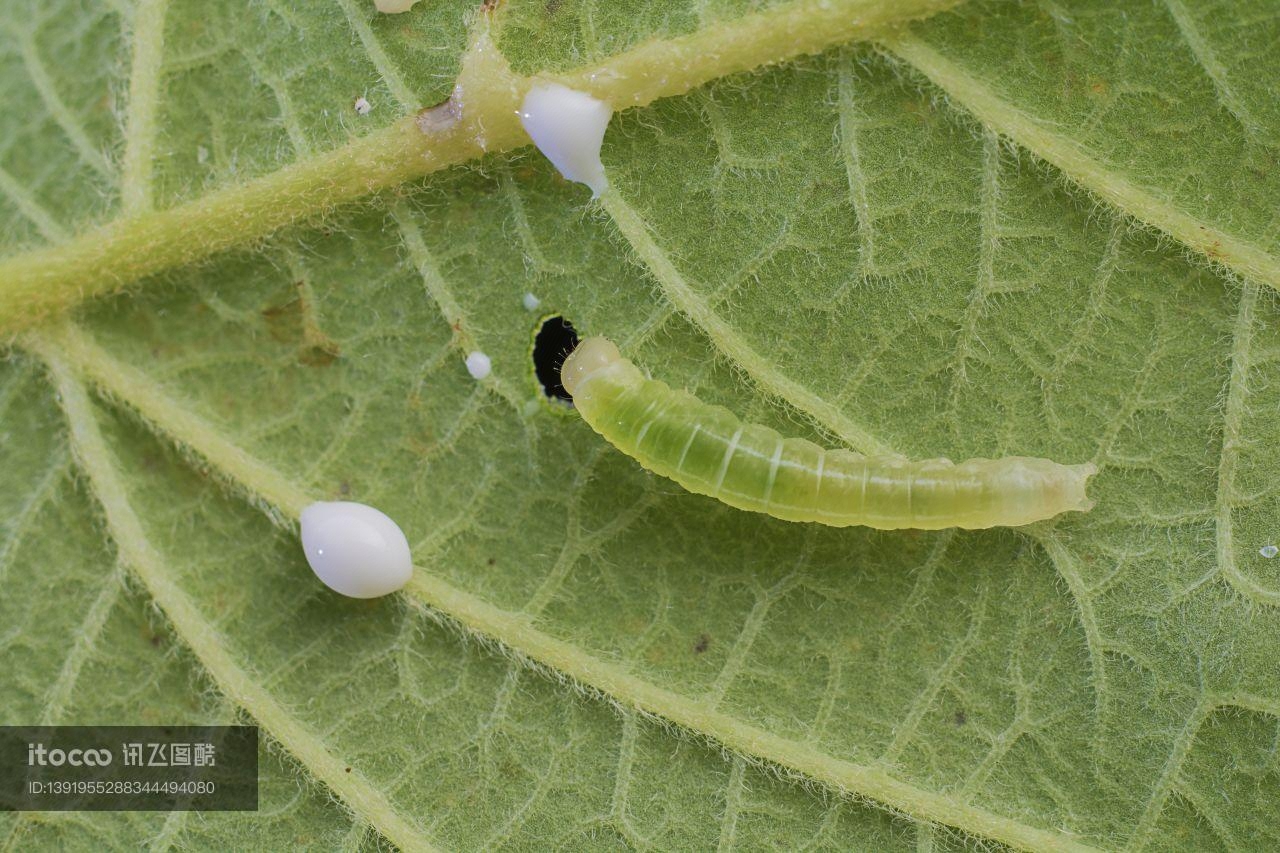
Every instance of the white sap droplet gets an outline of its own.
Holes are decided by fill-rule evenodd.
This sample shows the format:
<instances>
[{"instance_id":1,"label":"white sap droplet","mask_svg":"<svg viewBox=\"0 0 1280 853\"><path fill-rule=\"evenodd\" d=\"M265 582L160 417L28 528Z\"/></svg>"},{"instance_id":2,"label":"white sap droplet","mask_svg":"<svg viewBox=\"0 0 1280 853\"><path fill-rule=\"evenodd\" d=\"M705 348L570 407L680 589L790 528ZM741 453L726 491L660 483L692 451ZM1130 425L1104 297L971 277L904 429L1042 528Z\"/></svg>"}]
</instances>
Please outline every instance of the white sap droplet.
<instances>
[{"instance_id":1,"label":"white sap droplet","mask_svg":"<svg viewBox=\"0 0 1280 853\"><path fill-rule=\"evenodd\" d=\"M603 137L612 114L610 105L586 93L555 83L544 83L533 86L526 96L519 114L524 128L539 149L567 179L584 183L592 189L594 196L598 196L609 186L600 157Z\"/></svg>"},{"instance_id":2,"label":"white sap droplet","mask_svg":"<svg viewBox=\"0 0 1280 853\"><path fill-rule=\"evenodd\" d=\"M1273 544L1270 544L1263 547L1259 550L1259 554L1263 557L1269 559L1276 557L1280 552L1280 548Z\"/></svg>"},{"instance_id":3,"label":"white sap droplet","mask_svg":"<svg viewBox=\"0 0 1280 853\"><path fill-rule=\"evenodd\" d=\"M491 372L491 360L485 353L478 351L473 351L466 358L466 367L471 376L477 380L481 380L489 376Z\"/></svg>"},{"instance_id":4,"label":"white sap droplet","mask_svg":"<svg viewBox=\"0 0 1280 853\"><path fill-rule=\"evenodd\" d=\"M409 545L399 526L385 514L371 506L354 502L316 502L304 509L301 515L301 538L307 561L318 578L331 589L343 595L356 598L374 598L400 590L410 579L413 568Z\"/></svg>"},{"instance_id":5,"label":"white sap droplet","mask_svg":"<svg viewBox=\"0 0 1280 853\"><path fill-rule=\"evenodd\" d=\"M355 111L358 115L363 116L368 115L372 108L372 104L363 96L356 99L354 106Z\"/></svg>"},{"instance_id":6,"label":"white sap droplet","mask_svg":"<svg viewBox=\"0 0 1280 853\"><path fill-rule=\"evenodd\" d=\"M532 293L526 293L522 300L523 307L528 311L536 311L540 305L540 300Z\"/></svg>"},{"instance_id":7,"label":"white sap droplet","mask_svg":"<svg viewBox=\"0 0 1280 853\"><path fill-rule=\"evenodd\" d=\"M390 14L396 14L406 12L419 0L375 0L375 7L380 12Z\"/></svg>"}]
</instances>

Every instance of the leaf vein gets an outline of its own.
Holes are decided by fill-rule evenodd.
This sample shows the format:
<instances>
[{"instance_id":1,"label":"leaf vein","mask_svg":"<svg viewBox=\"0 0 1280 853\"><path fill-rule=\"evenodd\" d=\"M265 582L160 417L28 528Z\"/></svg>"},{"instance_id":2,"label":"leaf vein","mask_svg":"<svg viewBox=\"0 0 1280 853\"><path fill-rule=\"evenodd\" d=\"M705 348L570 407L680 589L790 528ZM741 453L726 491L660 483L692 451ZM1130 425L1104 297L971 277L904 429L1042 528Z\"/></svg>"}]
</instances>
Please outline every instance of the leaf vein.
<instances>
[{"instance_id":1,"label":"leaf vein","mask_svg":"<svg viewBox=\"0 0 1280 853\"><path fill-rule=\"evenodd\" d=\"M989 585L984 577L979 586L978 598L973 607L967 632L954 645L941 666L931 673L925 685L912 701L902 722L895 730L893 739L879 759L886 765L895 764L916 733L925 716L933 707L939 693L953 678L969 651L978 640L980 629L985 619Z\"/></svg>"},{"instance_id":2,"label":"leaf vein","mask_svg":"<svg viewBox=\"0 0 1280 853\"><path fill-rule=\"evenodd\" d=\"M855 212L860 248L860 264L863 275L878 275L875 254L875 230L858 141L859 119L855 96L855 80L852 68L853 60L848 58L839 68L837 104L841 149L845 165L850 199Z\"/></svg>"},{"instance_id":3,"label":"leaf vein","mask_svg":"<svg viewBox=\"0 0 1280 853\"><path fill-rule=\"evenodd\" d=\"M106 625L109 615L119 599L122 588L122 573L117 569L109 574L70 641L70 647L61 667L47 694L45 707L42 712L40 725L57 725L62 719L84 665L95 651L97 642Z\"/></svg>"},{"instance_id":4,"label":"leaf vein","mask_svg":"<svg viewBox=\"0 0 1280 853\"><path fill-rule=\"evenodd\" d=\"M1192 711L1173 742L1172 747L1155 785L1131 836L1127 849L1137 851L1144 849L1151 841L1168 798L1180 781L1179 776L1201 726L1213 710L1212 703L1203 699Z\"/></svg>"},{"instance_id":5,"label":"leaf vein","mask_svg":"<svg viewBox=\"0 0 1280 853\"><path fill-rule=\"evenodd\" d=\"M370 61L392 95L406 111L414 111L419 105L418 100L374 34L367 19L356 6L354 0L337 0L353 30L363 46Z\"/></svg>"},{"instance_id":6,"label":"leaf vein","mask_svg":"<svg viewBox=\"0 0 1280 853\"><path fill-rule=\"evenodd\" d=\"M999 217L1000 189L1000 144L997 135L988 130L983 140L981 194L979 221L979 263L975 281L967 300L952 363L952 373L948 403L948 415L955 429L959 431L960 423L957 412L961 401L962 386L968 384L967 367L974 354L975 347L980 341L978 330L989 298L996 290L994 267L1000 242Z\"/></svg>"},{"instance_id":7,"label":"leaf vein","mask_svg":"<svg viewBox=\"0 0 1280 853\"><path fill-rule=\"evenodd\" d=\"M1251 282L1243 282L1236 321L1233 331L1229 375L1223 414L1222 437L1215 508L1217 562L1222 575L1238 593L1253 601L1266 606L1280 606L1280 590L1266 587L1244 573L1237 564L1233 532L1233 512L1238 498L1235 481L1241 447L1249 444L1242 425L1248 406L1251 348L1253 340L1258 289Z\"/></svg>"},{"instance_id":8,"label":"leaf vein","mask_svg":"<svg viewBox=\"0 0 1280 853\"><path fill-rule=\"evenodd\" d=\"M51 116L75 148L84 162L104 177L113 177L113 169L101 151L91 140L85 128L58 92L46 66L37 50L33 34L10 31L18 46L20 55L29 80Z\"/></svg>"},{"instance_id":9,"label":"leaf vein","mask_svg":"<svg viewBox=\"0 0 1280 853\"><path fill-rule=\"evenodd\" d=\"M719 706L728 690L745 665L751 649L764 626L770 608L800 584L801 577L798 571L794 571L780 579L771 587L759 593L726 657L725 662L707 692L706 701L713 707ZM810 535L796 562L797 567L805 565L811 556L813 535Z\"/></svg>"},{"instance_id":10,"label":"leaf vein","mask_svg":"<svg viewBox=\"0 0 1280 853\"><path fill-rule=\"evenodd\" d=\"M45 239L52 243L64 241L69 237L68 233L37 199L34 195L6 170L0 167L0 192L14 204L20 214L31 222Z\"/></svg>"},{"instance_id":11,"label":"leaf vein","mask_svg":"<svg viewBox=\"0 0 1280 853\"><path fill-rule=\"evenodd\" d=\"M330 752L321 738L258 684L253 674L240 667L226 640L169 573L164 558L153 545L134 510L118 464L101 433L87 391L51 340L31 335L27 345L45 361L58 390L71 433L72 446L93 487L122 560L135 572L182 640L198 658L226 696L251 715L322 782L391 841L408 850L435 850L419 829L408 822L359 771L346 772L347 765Z\"/></svg>"},{"instance_id":12,"label":"leaf vein","mask_svg":"<svg viewBox=\"0 0 1280 853\"><path fill-rule=\"evenodd\" d=\"M157 117L168 0L137 0L130 19L133 31L133 52L121 173L122 212L127 216L151 210L153 203L153 165L157 127Z\"/></svg>"},{"instance_id":13,"label":"leaf vein","mask_svg":"<svg viewBox=\"0 0 1280 853\"><path fill-rule=\"evenodd\" d=\"M736 330L731 327L684 278L665 251L658 245L644 219L612 187L600 196L599 202L627 241L642 265L647 269L672 304L706 334L713 344L738 365L767 393L784 400L833 431L854 449L864 453L888 453L888 447L818 395L783 373L752 349Z\"/></svg>"},{"instance_id":14,"label":"leaf vein","mask_svg":"<svg viewBox=\"0 0 1280 853\"><path fill-rule=\"evenodd\" d=\"M1240 124L1247 134L1256 134L1260 127L1230 83L1226 69L1218 59L1215 52L1197 25L1191 13L1182 0L1164 0L1165 5L1196 61L1213 85L1219 102Z\"/></svg>"},{"instance_id":15,"label":"leaf vein","mask_svg":"<svg viewBox=\"0 0 1280 853\"><path fill-rule=\"evenodd\" d=\"M721 820L720 833L717 845L717 853L728 853L736 848L737 821L741 810L745 784L744 780L746 763L741 756L735 756L732 763L730 774L725 787L725 802Z\"/></svg>"},{"instance_id":16,"label":"leaf vein","mask_svg":"<svg viewBox=\"0 0 1280 853\"><path fill-rule=\"evenodd\" d=\"M7 535L3 544L0 548L0 584L4 583L9 569L11 557L27 535L32 521L54 494L58 485L66 478L71 464L70 456L65 454L48 467L25 502L6 519Z\"/></svg>"},{"instance_id":17,"label":"leaf vein","mask_svg":"<svg viewBox=\"0 0 1280 853\"><path fill-rule=\"evenodd\" d=\"M881 41L885 49L922 73L954 101L974 115L980 122L1059 169L1065 176L1119 210L1166 233L1201 255L1207 262L1219 264L1246 277L1280 290L1280 258L1268 249L1179 208L1171 199L1136 183L1120 171L1097 159L1084 146L1004 99L991 83L973 76L957 63L918 39L904 34Z\"/></svg>"},{"instance_id":18,"label":"leaf vein","mask_svg":"<svg viewBox=\"0 0 1280 853\"><path fill-rule=\"evenodd\" d=\"M1090 670L1090 681L1095 697L1095 719L1101 719L1104 713L1107 694L1106 673L1104 655L1105 646L1097 616L1093 608L1090 591L1086 586L1075 557L1070 550L1052 530L1039 537L1039 542L1049 557L1059 576L1063 579L1074 602L1083 631Z\"/></svg>"},{"instance_id":19,"label":"leaf vein","mask_svg":"<svg viewBox=\"0 0 1280 853\"><path fill-rule=\"evenodd\" d=\"M420 277L427 294L436 306L451 329L455 347L462 353L483 349L477 340L483 331L473 328L472 322L454 295L438 264L426 243L421 230L403 200L392 205L392 215L398 226L409 257ZM492 388L508 403L517 414L523 410L521 395L502 378L505 372L500 370L481 382L484 386Z\"/></svg>"}]
</instances>

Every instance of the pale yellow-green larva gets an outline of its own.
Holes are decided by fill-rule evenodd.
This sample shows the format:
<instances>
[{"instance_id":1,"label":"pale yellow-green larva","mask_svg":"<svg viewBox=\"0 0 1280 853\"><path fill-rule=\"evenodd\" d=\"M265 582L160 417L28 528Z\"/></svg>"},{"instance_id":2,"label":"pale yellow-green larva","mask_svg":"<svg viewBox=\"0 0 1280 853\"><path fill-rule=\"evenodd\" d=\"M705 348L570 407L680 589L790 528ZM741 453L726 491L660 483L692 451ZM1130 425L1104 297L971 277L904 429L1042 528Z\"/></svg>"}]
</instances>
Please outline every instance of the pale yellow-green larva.
<instances>
[{"instance_id":1,"label":"pale yellow-green larva","mask_svg":"<svg viewBox=\"0 0 1280 853\"><path fill-rule=\"evenodd\" d=\"M375 7L379 12L391 14L396 14L409 11L418 0L375 0Z\"/></svg>"},{"instance_id":2,"label":"pale yellow-green larva","mask_svg":"<svg viewBox=\"0 0 1280 853\"><path fill-rule=\"evenodd\" d=\"M560 379L584 419L601 436L649 470L673 480L692 492L707 495L741 509L764 513L787 521L815 522L838 527L858 525L882 529L982 528L1023 525L1071 511L1087 511L1094 504L1086 495L1086 482L1098 469L1091 463L1064 465L1044 458L1011 457L953 462L947 459L913 461L894 456L867 456L844 449L825 449L803 438L785 438L767 426L745 423L725 408L706 404L692 395L645 376L604 337L584 339L564 363Z\"/></svg>"}]
</instances>

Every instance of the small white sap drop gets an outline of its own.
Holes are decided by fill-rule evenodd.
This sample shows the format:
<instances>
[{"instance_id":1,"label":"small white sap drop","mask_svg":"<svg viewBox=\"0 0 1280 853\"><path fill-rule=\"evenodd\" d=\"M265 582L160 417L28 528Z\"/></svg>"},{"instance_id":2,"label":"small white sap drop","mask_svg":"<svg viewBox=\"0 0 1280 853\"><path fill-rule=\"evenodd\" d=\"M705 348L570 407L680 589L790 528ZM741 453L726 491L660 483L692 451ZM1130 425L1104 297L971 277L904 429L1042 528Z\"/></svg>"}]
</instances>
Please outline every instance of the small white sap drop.
<instances>
[{"instance_id":1,"label":"small white sap drop","mask_svg":"<svg viewBox=\"0 0 1280 853\"><path fill-rule=\"evenodd\" d=\"M478 380L484 379L490 375L491 371L491 360L485 353L478 351L473 351L467 357L465 363L468 371L472 377Z\"/></svg>"},{"instance_id":2,"label":"small white sap drop","mask_svg":"<svg viewBox=\"0 0 1280 853\"><path fill-rule=\"evenodd\" d=\"M408 11L419 0L375 0L375 7L380 12L390 14L396 14Z\"/></svg>"},{"instance_id":3,"label":"small white sap drop","mask_svg":"<svg viewBox=\"0 0 1280 853\"><path fill-rule=\"evenodd\" d=\"M523 296L522 303L524 308L528 311L536 311L540 305L540 300L533 293L527 293Z\"/></svg>"},{"instance_id":4,"label":"small white sap drop","mask_svg":"<svg viewBox=\"0 0 1280 853\"><path fill-rule=\"evenodd\" d=\"M598 196L609 186L600 157L603 137L613 111L610 105L585 93L553 82L534 85L526 96L519 114L524 128L540 151L549 159L566 179L584 183L590 187L594 196Z\"/></svg>"},{"instance_id":5,"label":"small white sap drop","mask_svg":"<svg viewBox=\"0 0 1280 853\"><path fill-rule=\"evenodd\" d=\"M357 98L354 104L354 109L357 114L361 116L368 115L371 111L372 105L364 96Z\"/></svg>"},{"instance_id":6,"label":"small white sap drop","mask_svg":"<svg viewBox=\"0 0 1280 853\"><path fill-rule=\"evenodd\" d=\"M399 526L385 514L371 506L354 502L316 502L304 509L301 515L301 538L307 561L316 575L326 586L343 595L356 598L374 598L400 590L410 579L413 568L409 545Z\"/></svg>"},{"instance_id":7,"label":"small white sap drop","mask_svg":"<svg viewBox=\"0 0 1280 853\"><path fill-rule=\"evenodd\" d=\"M1280 552L1280 548L1273 544L1270 544L1263 547L1259 550L1259 554L1263 557L1269 559L1276 557Z\"/></svg>"}]
</instances>

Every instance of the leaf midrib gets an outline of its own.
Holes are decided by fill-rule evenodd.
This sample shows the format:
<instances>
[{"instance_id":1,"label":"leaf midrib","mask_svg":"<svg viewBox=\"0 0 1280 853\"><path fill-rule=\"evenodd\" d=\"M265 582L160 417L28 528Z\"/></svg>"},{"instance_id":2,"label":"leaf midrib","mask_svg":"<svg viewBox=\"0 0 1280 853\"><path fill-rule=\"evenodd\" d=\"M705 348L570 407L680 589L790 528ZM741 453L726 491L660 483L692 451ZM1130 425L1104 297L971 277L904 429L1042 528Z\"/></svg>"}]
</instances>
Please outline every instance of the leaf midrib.
<instances>
[{"instance_id":1,"label":"leaf midrib","mask_svg":"<svg viewBox=\"0 0 1280 853\"><path fill-rule=\"evenodd\" d=\"M0 259L0 335L28 328L89 298L110 293L171 268L196 263L219 251L246 245L290 224L322 214L340 205L486 154L516 149L530 143L515 114L533 78L516 75L492 40L490 13L477 15L455 89L459 117L436 114L430 129L411 115L329 152L301 159L276 172L165 210L118 219L63 243ZM788 3L684 36L647 42L593 65L549 77L594 94L621 109L646 105L658 99L683 94L714 79L824 50L855 39L881 35L893 25L933 14L962 0L794 0ZM126 152L150 150L152 142L125 139ZM154 121L130 120L130 125L154 134ZM129 190L130 208L141 210L140 191ZM384 56L372 59L382 70L390 67ZM393 78L387 85L403 89Z\"/></svg>"},{"instance_id":2,"label":"leaf midrib","mask_svg":"<svg viewBox=\"0 0 1280 853\"><path fill-rule=\"evenodd\" d=\"M0 260L0 334L25 328L88 298L108 293L163 269L193 263L219 251L251 242L288 224L323 213L337 205L491 152L521 147L528 142L511 119L513 105L532 78L514 76L488 36L488 17L478 17L459 80L485 92L471 101L482 109L450 132L425 137L409 117L333 151L299 160L284 169L158 213L150 213L150 159L155 128L156 60L163 38L149 27L135 57L146 61L133 74L122 189L124 211L138 215L108 223L82 236ZM628 107L684 92L724 75L820 51L895 23L927 16L957 4L960 0L912 0L908 4L874 0L846 0L837 4L800 0L683 37L648 42L596 65L553 76ZM1086 148L1003 99L995 88L907 32L879 36L881 47L924 75L988 127L1054 165L1072 181L1117 210L1169 234L1209 262L1266 285L1280 289L1280 256L1200 219L1091 156ZM404 107L412 104L412 95L372 36L352 23L377 69ZM20 210L51 240L61 240L60 227L8 176ZM644 71L663 67L662 85L653 85ZM484 125L488 138L478 145L473 126ZM684 75L669 74L677 57L684 61ZM148 1L163 10L161 0Z\"/></svg>"}]
</instances>

